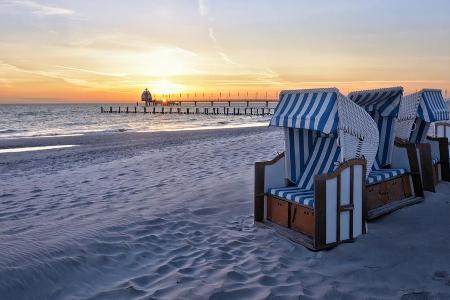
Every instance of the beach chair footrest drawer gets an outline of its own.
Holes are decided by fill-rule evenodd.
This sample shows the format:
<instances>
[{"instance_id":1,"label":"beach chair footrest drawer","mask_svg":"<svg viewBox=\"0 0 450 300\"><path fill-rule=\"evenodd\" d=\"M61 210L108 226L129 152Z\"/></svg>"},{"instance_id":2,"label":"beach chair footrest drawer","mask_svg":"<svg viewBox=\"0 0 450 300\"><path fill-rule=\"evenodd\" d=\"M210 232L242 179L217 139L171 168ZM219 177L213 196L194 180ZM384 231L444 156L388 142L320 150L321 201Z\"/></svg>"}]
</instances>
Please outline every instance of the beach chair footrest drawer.
<instances>
[{"instance_id":1,"label":"beach chair footrest drawer","mask_svg":"<svg viewBox=\"0 0 450 300\"><path fill-rule=\"evenodd\" d=\"M410 187L409 176L410 175L406 174L401 176L385 181L374 184L367 187L367 207L368 211L396 201L399 201L412 196L411 185Z\"/></svg>"},{"instance_id":2,"label":"beach chair footrest drawer","mask_svg":"<svg viewBox=\"0 0 450 300\"><path fill-rule=\"evenodd\" d=\"M268 196L267 203L267 219L274 223L285 227L289 227L289 202L278 199L272 196Z\"/></svg>"},{"instance_id":3,"label":"beach chair footrest drawer","mask_svg":"<svg viewBox=\"0 0 450 300\"><path fill-rule=\"evenodd\" d=\"M315 229L315 219L314 210L310 208L294 204L291 204L290 217L290 225L291 229L305 234L311 237L314 237Z\"/></svg>"}]
</instances>

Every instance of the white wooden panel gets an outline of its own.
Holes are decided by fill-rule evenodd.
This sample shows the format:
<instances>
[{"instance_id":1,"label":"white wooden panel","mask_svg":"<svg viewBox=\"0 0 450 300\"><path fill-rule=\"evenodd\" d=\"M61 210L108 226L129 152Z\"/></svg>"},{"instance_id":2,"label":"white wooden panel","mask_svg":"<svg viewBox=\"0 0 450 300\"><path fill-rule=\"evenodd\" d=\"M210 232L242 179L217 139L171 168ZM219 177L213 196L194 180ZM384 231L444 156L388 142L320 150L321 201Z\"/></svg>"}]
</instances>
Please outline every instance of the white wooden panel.
<instances>
[{"instance_id":1,"label":"white wooden panel","mask_svg":"<svg viewBox=\"0 0 450 300\"><path fill-rule=\"evenodd\" d=\"M392 168L403 168L410 172L410 167L406 148L402 148L394 146L393 149L393 154L391 164Z\"/></svg>"},{"instance_id":2,"label":"white wooden panel","mask_svg":"<svg viewBox=\"0 0 450 300\"><path fill-rule=\"evenodd\" d=\"M264 171L264 192L268 192L268 189L271 188L284 187L285 185L285 175L284 171L285 159L284 157L271 165L266 165Z\"/></svg>"},{"instance_id":3,"label":"white wooden panel","mask_svg":"<svg viewBox=\"0 0 450 300\"><path fill-rule=\"evenodd\" d=\"M346 240L350 238L349 226L350 220L350 212L346 211L340 213L340 240Z\"/></svg>"},{"instance_id":4,"label":"white wooden panel","mask_svg":"<svg viewBox=\"0 0 450 300\"><path fill-rule=\"evenodd\" d=\"M336 208L337 204L336 205L337 199L337 177L326 181L326 244L336 242L336 232L337 212Z\"/></svg>"},{"instance_id":5,"label":"white wooden panel","mask_svg":"<svg viewBox=\"0 0 450 300\"><path fill-rule=\"evenodd\" d=\"M350 168L346 168L341 172L340 187L340 202L341 206L346 205L350 203ZM350 212L340 212L340 240L344 240L349 239L350 235L349 225L350 223Z\"/></svg>"},{"instance_id":6,"label":"white wooden panel","mask_svg":"<svg viewBox=\"0 0 450 300\"><path fill-rule=\"evenodd\" d=\"M354 168L353 194L354 207L353 216L353 236L356 237L362 234L362 227L363 205L363 186L361 181L363 180L362 174L363 170L362 166L356 165Z\"/></svg>"},{"instance_id":7,"label":"white wooden panel","mask_svg":"<svg viewBox=\"0 0 450 300\"><path fill-rule=\"evenodd\" d=\"M350 203L350 168L347 168L341 172L341 178L340 197L340 199L341 205L345 205Z\"/></svg>"},{"instance_id":8,"label":"white wooden panel","mask_svg":"<svg viewBox=\"0 0 450 300\"><path fill-rule=\"evenodd\" d=\"M440 125L435 128L437 128L437 132L436 136L439 137L444 137L444 126Z\"/></svg>"},{"instance_id":9,"label":"white wooden panel","mask_svg":"<svg viewBox=\"0 0 450 300\"><path fill-rule=\"evenodd\" d=\"M432 158L440 158L439 142L437 141L432 141L428 140L431 146L431 152Z\"/></svg>"}]
</instances>

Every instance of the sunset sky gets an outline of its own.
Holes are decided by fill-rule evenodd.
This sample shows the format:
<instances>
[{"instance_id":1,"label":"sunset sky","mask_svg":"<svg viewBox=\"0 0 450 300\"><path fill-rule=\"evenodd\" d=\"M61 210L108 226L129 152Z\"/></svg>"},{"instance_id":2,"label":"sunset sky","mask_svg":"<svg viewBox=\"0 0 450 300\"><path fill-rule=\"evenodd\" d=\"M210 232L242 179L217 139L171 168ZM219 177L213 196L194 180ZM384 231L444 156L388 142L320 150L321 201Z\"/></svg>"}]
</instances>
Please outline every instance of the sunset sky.
<instances>
[{"instance_id":1,"label":"sunset sky","mask_svg":"<svg viewBox=\"0 0 450 300\"><path fill-rule=\"evenodd\" d=\"M281 89L336 86L344 93L357 89L402 85L408 93L424 87L450 89L450 0L385 0L363 1L359 0L325 1L289 0L208 0L104 0L76 1L0 0L0 102L47 102L51 101L86 102L136 101L145 87L155 94L168 93L199 93L245 94L245 93L274 96Z\"/></svg>"}]
</instances>

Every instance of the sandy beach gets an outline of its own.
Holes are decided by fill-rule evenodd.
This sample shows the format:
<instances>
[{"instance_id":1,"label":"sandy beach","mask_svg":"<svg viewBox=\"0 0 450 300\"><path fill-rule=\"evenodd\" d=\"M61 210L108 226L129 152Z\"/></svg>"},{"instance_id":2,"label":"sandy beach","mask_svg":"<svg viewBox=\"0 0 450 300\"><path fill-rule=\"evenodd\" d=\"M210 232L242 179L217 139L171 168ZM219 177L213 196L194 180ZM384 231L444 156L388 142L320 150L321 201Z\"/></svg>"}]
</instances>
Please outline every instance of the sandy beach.
<instances>
[{"instance_id":1,"label":"sandy beach","mask_svg":"<svg viewBox=\"0 0 450 300\"><path fill-rule=\"evenodd\" d=\"M438 184L437 193L427 193L423 203L400 210L369 224L369 233L350 244L344 244L329 251L313 252L274 234L271 230L258 228L253 225L253 162L271 158L284 149L283 134L279 130L263 128L234 129L148 133L106 133L67 137L14 139L0 140L0 148L58 145L78 145L70 148L29 152L0 154L0 299L300 299L450 299L450 184Z\"/></svg>"}]
</instances>

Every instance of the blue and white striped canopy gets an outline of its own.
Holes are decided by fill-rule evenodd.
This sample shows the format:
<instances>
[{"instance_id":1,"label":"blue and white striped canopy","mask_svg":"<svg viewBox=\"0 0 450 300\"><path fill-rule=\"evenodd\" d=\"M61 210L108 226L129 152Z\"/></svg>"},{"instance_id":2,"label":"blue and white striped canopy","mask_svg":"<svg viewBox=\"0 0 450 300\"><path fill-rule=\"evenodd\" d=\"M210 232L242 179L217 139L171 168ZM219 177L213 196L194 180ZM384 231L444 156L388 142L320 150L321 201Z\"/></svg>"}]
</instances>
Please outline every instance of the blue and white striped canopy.
<instances>
[{"instance_id":1,"label":"blue and white striped canopy","mask_svg":"<svg viewBox=\"0 0 450 300\"><path fill-rule=\"evenodd\" d=\"M382 167L391 163L392 154L395 136L395 129L396 119L398 115L400 106L400 102L403 92L403 87L394 87L392 88L388 88L372 90L360 91L350 93L348 97L357 104L365 109L369 113L376 123L379 131L379 146L374 166L379 165Z\"/></svg>"},{"instance_id":2,"label":"blue and white striped canopy","mask_svg":"<svg viewBox=\"0 0 450 300\"><path fill-rule=\"evenodd\" d=\"M362 107L368 112L373 112L377 111L382 117L390 116L391 117L397 117L399 110L401 97L403 93L403 87L395 87L393 88L388 88L373 90L351 92L348 96L354 102Z\"/></svg>"},{"instance_id":3,"label":"blue and white striped canopy","mask_svg":"<svg viewBox=\"0 0 450 300\"><path fill-rule=\"evenodd\" d=\"M337 100L339 92L336 88L329 88L331 89L311 90L287 91L283 91L280 96L280 101L277 106L270 122L270 126L275 126L289 128L294 128L314 130L328 134L331 133L337 133L338 123L338 115Z\"/></svg>"},{"instance_id":4,"label":"blue and white striped canopy","mask_svg":"<svg viewBox=\"0 0 450 300\"><path fill-rule=\"evenodd\" d=\"M440 90L434 90L429 89L420 91L421 97L419 105L417 112L417 116L421 119L426 122L433 122L447 120L449 119L449 112L447 106Z\"/></svg>"}]
</instances>

